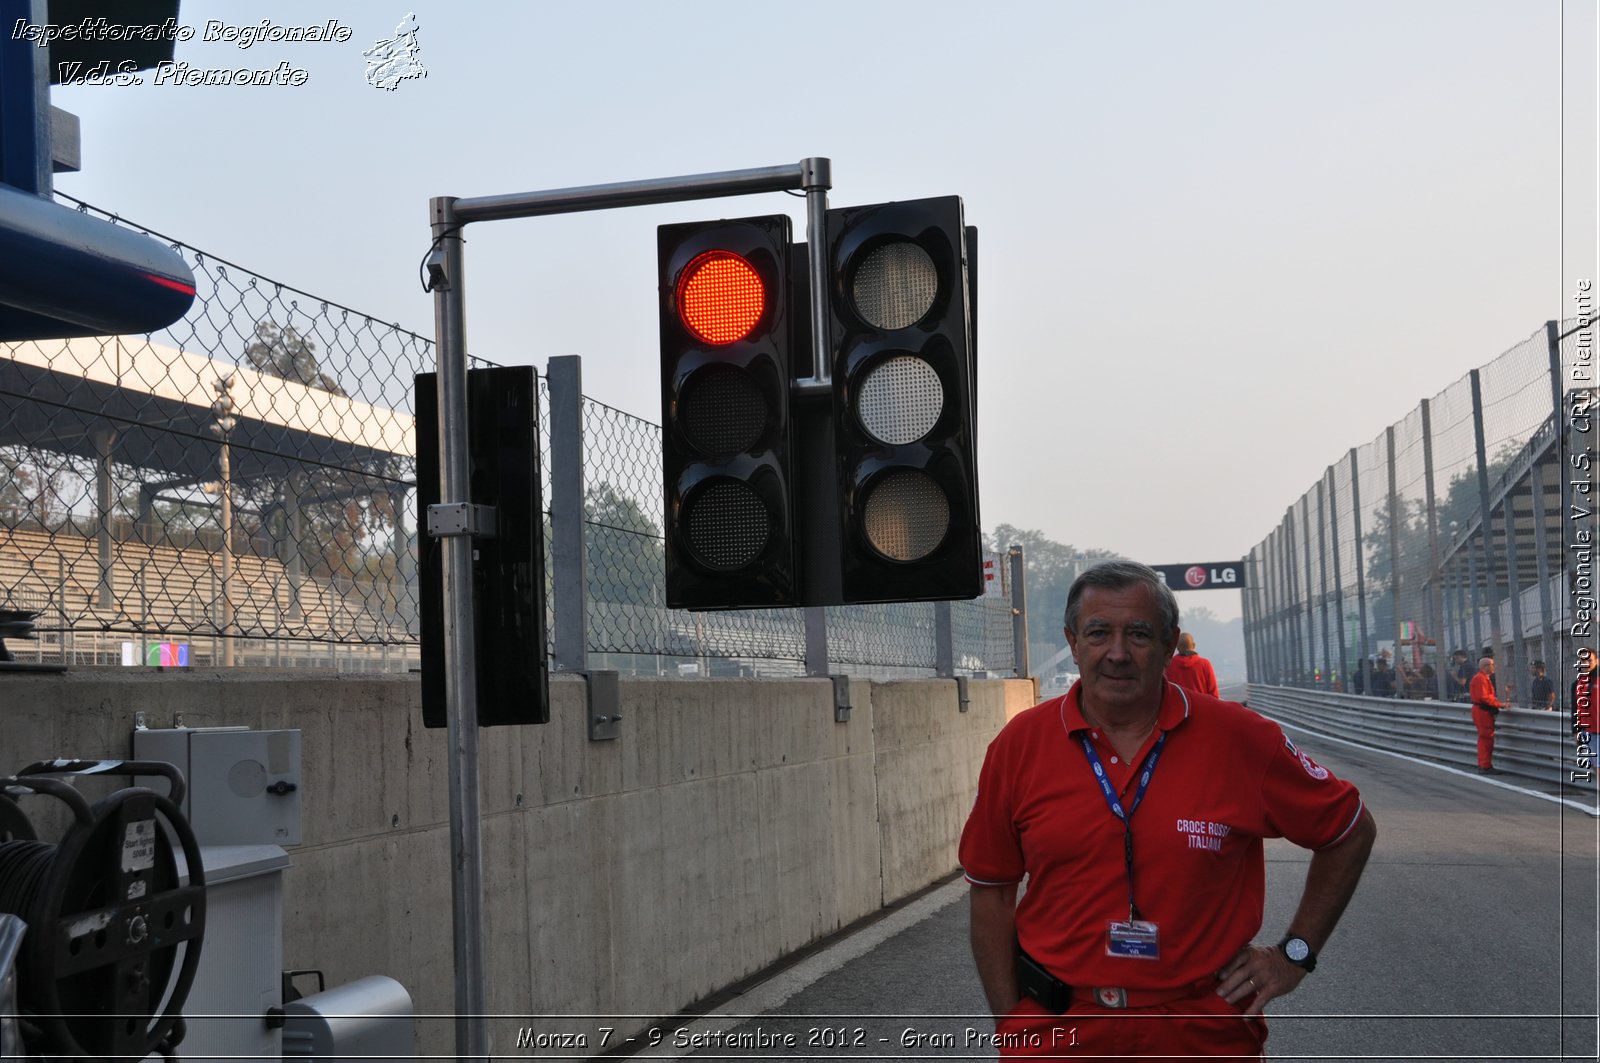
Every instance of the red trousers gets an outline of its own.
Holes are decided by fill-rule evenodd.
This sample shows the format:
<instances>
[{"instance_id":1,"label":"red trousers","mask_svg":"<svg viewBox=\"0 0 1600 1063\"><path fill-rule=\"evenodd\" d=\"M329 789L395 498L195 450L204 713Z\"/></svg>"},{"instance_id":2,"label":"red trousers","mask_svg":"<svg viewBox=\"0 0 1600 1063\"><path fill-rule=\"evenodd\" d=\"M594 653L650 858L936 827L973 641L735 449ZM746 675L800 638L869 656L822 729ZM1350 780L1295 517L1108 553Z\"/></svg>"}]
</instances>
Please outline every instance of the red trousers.
<instances>
[{"instance_id":1,"label":"red trousers","mask_svg":"<svg viewBox=\"0 0 1600 1063\"><path fill-rule=\"evenodd\" d=\"M1050 1014L1028 996L997 1024L995 1045L1001 1058L1058 1058L1074 1060L1113 1059L1162 1063L1199 1056L1260 1061L1267 1032L1264 1019L1243 1019L1242 1010L1209 990L1197 996L1152 1007L1108 1009L1087 1001L1073 1004L1063 1015Z\"/></svg>"},{"instance_id":2,"label":"red trousers","mask_svg":"<svg viewBox=\"0 0 1600 1063\"><path fill-rule=\"evenodd\" d=\"M1491 768L1495 736L1495 715L1477 706L1473 706L1472 711L1473 720L1478 734L1477 745L1477 759L1479 769Z\"/></svg>"}]
</instances>

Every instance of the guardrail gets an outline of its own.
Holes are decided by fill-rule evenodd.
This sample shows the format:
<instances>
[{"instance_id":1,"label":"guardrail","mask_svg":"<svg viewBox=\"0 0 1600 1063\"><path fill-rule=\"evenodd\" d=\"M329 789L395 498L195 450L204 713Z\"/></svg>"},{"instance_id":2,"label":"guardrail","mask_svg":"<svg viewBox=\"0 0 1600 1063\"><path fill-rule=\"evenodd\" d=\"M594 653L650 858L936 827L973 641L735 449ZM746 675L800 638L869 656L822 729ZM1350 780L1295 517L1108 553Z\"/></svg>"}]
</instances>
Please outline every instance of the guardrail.
<instances>
[{"instance_id":1,"label":"guardrail","mask_svg":"<svg viewBox=\"0 0 1600 1063\"><path fill-rule=\"evenodd\" d=\"M1476 770L1476 732L1467 703L1400 700L1252 684L1248 688L1249 707L1275 720L1305 727L1363 745L1423 758L1470 771ZM1504 773L1546 787L1557 786L1569 792L1590 795L1597 793L1592 754L1581 763L1570 717L1566 713L1513 708L1501 711L1497 718L1494 764Z\"/></svg>"}]
</instances>

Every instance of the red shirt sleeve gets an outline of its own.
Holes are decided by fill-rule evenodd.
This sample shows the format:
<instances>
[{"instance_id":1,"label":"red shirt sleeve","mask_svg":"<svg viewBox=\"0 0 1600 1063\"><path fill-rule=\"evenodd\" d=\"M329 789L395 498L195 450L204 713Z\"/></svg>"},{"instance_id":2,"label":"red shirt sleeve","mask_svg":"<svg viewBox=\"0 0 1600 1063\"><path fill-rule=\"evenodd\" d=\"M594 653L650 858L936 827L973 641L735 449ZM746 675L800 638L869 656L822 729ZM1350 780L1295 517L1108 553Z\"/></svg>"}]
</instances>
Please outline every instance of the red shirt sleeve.
<instances>
[{"instance_id":1,"label":"red shirt sleeve","mask_svg":"<svg viewBox=\"0 0 1600 1063\"><path fill-rule=\"evenodd\" d=\"M1215 697L1220 697L1220 690L1214 669L1209 660L1202 660L1202 672L1203 692Z\"/></svg>"},{"instance_id":2,"label":"red shirt sleeve","mask_svg":"<svg viewBox=\"0 0 1600 1063\"><path fill-rule=\"evenodd\" d=\"M1359 792L1353 785L1334 776L1284 736L1280 747L1270 759L1262 784L1264 806L1268 811L1268 823L1279 835L1300 846L1314 851L1336 844L1356 825L1363 807Z\"/></svg>"},{"instance_id":3,"label":"red shirt sleeve","mask_svg":"<svg viewBox=\"0 0 1600 1063\"><path fill-rule=\"evenodd\" d=\"M968 881L977 885L1006 885L1018 882L1024 877L1024 858L1015 823L1012 781L1017 770L1006 751L1013 745L1003 730L989 746L980 773L977 797L962 833L958 854L959 862Z\"/></svg>"}]
</instances>

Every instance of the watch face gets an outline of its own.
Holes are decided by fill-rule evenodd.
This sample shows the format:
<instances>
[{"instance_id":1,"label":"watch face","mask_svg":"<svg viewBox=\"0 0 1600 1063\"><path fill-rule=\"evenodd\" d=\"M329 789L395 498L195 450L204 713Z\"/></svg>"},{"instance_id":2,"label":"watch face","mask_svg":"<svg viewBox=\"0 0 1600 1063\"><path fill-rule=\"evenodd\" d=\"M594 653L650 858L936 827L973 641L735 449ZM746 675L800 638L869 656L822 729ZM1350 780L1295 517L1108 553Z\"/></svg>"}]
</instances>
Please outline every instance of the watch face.
<instances>
[{"instance_id":1,"label":"watch face","mask_svg":"<svg viewBox=\"0 0 1600 1063\"><path fill-rule=\"evenodd\" d=\"M1291 938L1284 943L1284 951L1289 959L1297 963L1303 962L1310 954L1309 946L1304 940L1297 938Z\"/></svg>"}]
</instances>

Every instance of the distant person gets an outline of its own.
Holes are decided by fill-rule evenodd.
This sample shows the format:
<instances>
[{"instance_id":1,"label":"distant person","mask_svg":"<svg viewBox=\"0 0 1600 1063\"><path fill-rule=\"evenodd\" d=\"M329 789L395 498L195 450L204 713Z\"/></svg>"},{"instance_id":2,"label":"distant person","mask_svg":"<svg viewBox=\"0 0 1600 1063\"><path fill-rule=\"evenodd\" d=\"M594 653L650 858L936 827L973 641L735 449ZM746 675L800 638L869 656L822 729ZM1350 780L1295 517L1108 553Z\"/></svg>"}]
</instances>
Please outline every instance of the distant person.
<instances>
[{"instance_id":1,"label":"distant person","mask_svg":"<svg viewBox=\"0 0 1600 1063\"><path fill-rule=\"evenodd\" d=\"M1479 658L1480 662L1484 657L1494 661L1495 655L1495 649L1491 646L1486 646L1480 651ZM1491 671L1491 684L1498 695L1499 689L1497 675Z\"/></svg>"},{"instance_id":2,"label":"distant person","mask_svg":"<svg viewBox=\"0 0 1600 1063\"><path fill-rule=\"evenodd\" d=\"M1449 682L1448 695L1452 700L1463 701L1470 701L1470 685L1472 674L1468 653L1461 648L1452 652L1452 658L1447 677Z\"/></svg>"},{"instance_id":3,"label":"distant person","mask_svg":"<svg viewBox=\"0 0 1600 1063\"><path fill-rule=\"evenodd\" d=\"M1479 671L1472 679L1470 691L1473 721L1478 734L1477 749L1478 770L1480 774L1495 775L1504 774L1493 766L1492 761L1495 736L1496 720L1499 711L1506 706L1499 701L1494 690L1493 676L1496 666L1493 657L1485 656L1479 660Z\"/></svg>"},{"instance_id":4,"label":"distant person","mask_svg":"<svg viewBox=\"0 0 1600 1063\"><path fill-rule=\"evenodd\" d=\"M1430 699L1436 696L1438 688L1438 675L1432 664L1424 663L1418 673L1420 681L1420 690L1418 696L1425 699Z\"/></svg>"},{"instance_id":5,"label":"distant person","mask_svg":"<svg viewBox=\"0 0 1600 1063\"><path fill-rule=\"evenodd\" d=\"M1596 731L1597 701L1600 701L1600 686L1597 682L1597 653L1592 647L1583 647L1578 652L1579 674L1572 685L1570 702L1574 723L1579 728L1593 735Z\"/></svg>"},{"instance_id":6,"label":"distant person","mask_svg":"<svg viewBox=\"0 0 1600 1063\"><path fill-rule=\"evenodd\" d=\"M1216 697L1220 696L1219 687L1212 664L1197 652L1195 639L1190 633L1181 633L1178 639L1178 648L1165 670L1165 678L1190 690Z\"/></svg>"},{"instance_id":7,"label":"distant person","mask_svg":"<svg viewBox=\"0 0 1600 1063\"><path fill-rule=\"evenodd\" d=\"M1395 693L1395 680L1394 673L1389 669L1388 660L1385 656L1380 656L1373 667L1371 682L1371 695L1377 697L1393 697Z\"/></svg>"},{"instance_id":8,"label":"distant person","mask_svg":"<svg viewBox=\"0 0 1600 1063\"><path fill-rule=\"evenodd\" d=\"M1425 696L1424 683L1423 677L1419 671L1411 667L1402 660L1398 662L1401 696L1408 699L1417 699Z\"/></svg>"},{"instance_id":9,"label":"distant person","mask_svg":"<svg viewBox=\"0 0 1600 1063\"><path fill-rule=\"evenodd\" d=\"M1530 707L1537 710L1555 711L1555 683L1547 676L1545 663L1541 660L1533 660L1530 665L1531 678L1530 685Z\"/></svg>"}]
</instances>

